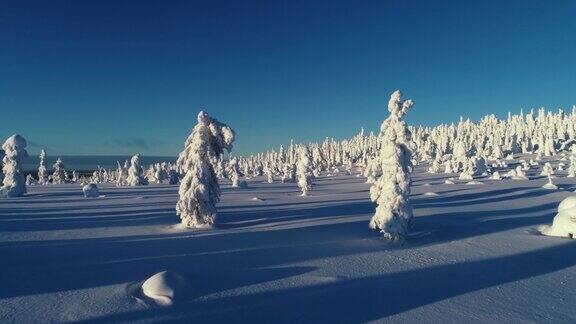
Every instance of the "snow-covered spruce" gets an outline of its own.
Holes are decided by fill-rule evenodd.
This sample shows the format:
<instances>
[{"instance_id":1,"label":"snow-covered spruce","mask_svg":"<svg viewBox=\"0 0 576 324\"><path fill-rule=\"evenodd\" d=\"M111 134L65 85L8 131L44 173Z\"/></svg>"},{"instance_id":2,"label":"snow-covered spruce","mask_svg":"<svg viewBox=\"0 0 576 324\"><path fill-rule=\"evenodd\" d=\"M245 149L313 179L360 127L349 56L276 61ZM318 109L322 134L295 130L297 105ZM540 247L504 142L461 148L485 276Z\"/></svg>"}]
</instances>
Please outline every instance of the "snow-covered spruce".
<instances>
[{"instance_id":1,"label":"snow-covered spruce","mask_svg":"<svg viewBox=\"0 0 576 324\"><path fill-rule=\"evenodd\" d=\"M71 178L72 183L78 183L79 179L79 173L75 170L73 170L72 173L72 180Z\"/></svg>"},{"instance_id":2,"label":"snow-covered spruce","mask_svg":"<svg viewBox=\"0 0 576 324\"><path fill-rule=\"evenodd\" d=\"M311 190L312 180L312 176L310 156L310 152L307 146L301 146L299 149L297 169L296 174L298 181L298 185L302 192L302 196L307 196L309 191Z\"/></svg>"},{"instance_id":3,"label":"snow-covered spruce","mask_svg":"<svg viewBox=\"0 0 576 324\"><path fill-rule=\"evenodd\" d=\"M4 174L3 185L0 189L0 197L18 197L23 196L26 192L26 184L24 174L22 169L22 165L24 161L28 156L26 149L27 143L23 137L17 134L11 136L3 143L2 148L5 154L3 158L3 172Z\"/></svg>"},{"instance_id":4,"label":"snow-covered spruce","mask_svg":"<svg viewBox=\"0 0 576 324\"><path fill-rule=\"evenodd\" d=\"M570 164L568 169L568 173L567 177L571 178L576 177L576 150L574 146L572 146L572 148L570 158Z\"/></svg>"},{"instance_id":5,"label":"snow-covered spruce","mask_svg":"<svg viewBox=\"0 0 576 324\"><path fill-rule=\"evenodd\" d=\"M116 186L125 186L128 184L127 177L127 160L123 167L118 160L117 163L116 182Z\"/></svg>"},{"instance_id":6,"label":"snow-covered spruce","mask_svg":"<svg viewBox=\"0 0 576 324\"><path fill-rule=\"evenodd\" d=\"M37 183L36 179L31 175L33 174L28 174L26 177L26 186L34 185L37 184Z\"/></svg>"},{"instance_id":7,"label":"snow-covered spruce","mask_svg":"<svg viewBox=\"0 0 576 324\"><path fill-rule=\"evenodd\" d=\"M230 153L235 137L234 131L228 126L220 122L201 111L197 118L198 123L193 129L191 134L186 141L184 150L180 154L180 168L185 173L179 188L179 199L175 209L180 217L182 224L187 227L198 227L214 224L217 212L215 204L219 201L220 190L217 177L211 162L211 158L219 158L225 149Z\"/></svg>"},{"instance_id":8,"label":"snow-covered spruce","mask_svg":"<svg viewBox=\"0 0 576 324\"><path fill-rule=\"evenodd\" d=\"M148 185L148 182L143 175L143 171L141 166L140 163L140 156L141 155L137 154L131 158L131 165L129 169L128 170L128 176L126 180L129 186L133 186Z\"/></svg>"},{"instance_id":9,"label":"snow-covered spruce","mask_svg":"<svg viewBox=\"0 0 576 324\"><path fill-rule=\"evenodd\" d=\"M51 176L53 185L54 184L61 184L65 183L65 172L64 165L60 157L59 157L53 166L54 170L52 176Z\"/></svg>"},{"instance_id":10,"label":"snow-covered spruce","mask_svg":"<svg viewBox=\"0 0 576 324\"><path fill-rule=\"evenodd\" d=\"M38 184L43 185L47 184L48 182L48 177L46 173L47 170L45 165L45 161L46 153L44 149L42 149L39 156L38 180Z\"/></svg>"},{"instance_id":11,"label":"snow-covered spruce","mask_svg":"<svg viewBox=\"0 0 576 324\"><path fill-rule=\"evenodd\" d=\"M228 176L232 183L232 187L238 187L239 185L239 181L241 174L238 159L234 156L230 161L228 166L227 171Z\"/></svg>"},{"instance_id":12,"label":"snow-covered spruce","mask_svg":"<svg viewBox=\"0 0 576 324\"><path fill-rule=\"evenodd\" d=\"M405 239L412 222L413 213L409 200L412 168L411 159L411 152L408 146L411 134L402 118L413 105L412 100L401 101L401 91L395 91L391 96L388 106L390 116L381 124L381 133L382 145L378 157L382 174L378 181L371 187L370 192L371 199L378 204L375 213L370 222L370 228L380 230L383 234L385 239L394 242L403 242Z\"/></svg>"}]
</instances>

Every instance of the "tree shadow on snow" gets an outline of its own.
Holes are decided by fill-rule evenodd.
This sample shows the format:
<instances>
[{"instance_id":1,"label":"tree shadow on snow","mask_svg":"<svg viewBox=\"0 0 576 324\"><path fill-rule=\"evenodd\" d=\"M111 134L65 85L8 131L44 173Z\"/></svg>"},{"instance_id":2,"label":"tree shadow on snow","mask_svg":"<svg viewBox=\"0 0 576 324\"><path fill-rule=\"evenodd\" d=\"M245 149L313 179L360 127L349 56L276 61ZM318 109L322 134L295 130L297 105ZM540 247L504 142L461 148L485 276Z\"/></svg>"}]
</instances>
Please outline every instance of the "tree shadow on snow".
<instances>
[{"instance_id":1,"label":"tree shadow on snow","mask_svg":"<svg viewBox=\"0 0 576 324\"><path fill-rule=\"evenodd\" d=\"M330 283L237 296L220 298L204 301L194 301L168 308L155 308L102 317L87 322L131 321L154 320L217 322L237 321L250 322L324 322L328 321L347 322L362 322L382 319L430 304L476 291L558 271L576 265L576 255L574 241L548 248L512 255L483 260L437 266L357 279L341 279Z\"/></svg>"}]
</instances>

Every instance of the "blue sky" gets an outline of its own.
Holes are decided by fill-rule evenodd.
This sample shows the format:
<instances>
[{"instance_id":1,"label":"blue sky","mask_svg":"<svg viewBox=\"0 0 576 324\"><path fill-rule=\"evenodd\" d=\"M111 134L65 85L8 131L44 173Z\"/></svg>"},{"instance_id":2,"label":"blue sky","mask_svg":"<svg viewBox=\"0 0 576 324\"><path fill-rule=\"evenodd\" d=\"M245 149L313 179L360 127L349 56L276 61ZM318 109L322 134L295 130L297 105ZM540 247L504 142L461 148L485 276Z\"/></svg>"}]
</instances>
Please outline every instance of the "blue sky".
<instances>
[{"instance_id":1,"label":"blue sky","mask_svg":"<svg viewBox=\"0 0 576 324\"><path fill-rule=\"evenodd\" d=\"M195 117L200 108L235 128L237 134L236 153L258 152L293 139L297 141L320 140L327 136L342 138L355 134L361 126L375 131L387 114L386 104L389 93L398 88L416 102L407 119L410 123L428 125L454 121L461 115L476 119L491 112L504 117L507 112L540 107L569 109L576 101L576 1L566 1L160 1L26 1L8 0L0 2L0 137L5 138L17 132L29 139L32 153L45 146L51 154L118 154L173 155L178 153L195 122Z\"/></svg>"}]
</instances>

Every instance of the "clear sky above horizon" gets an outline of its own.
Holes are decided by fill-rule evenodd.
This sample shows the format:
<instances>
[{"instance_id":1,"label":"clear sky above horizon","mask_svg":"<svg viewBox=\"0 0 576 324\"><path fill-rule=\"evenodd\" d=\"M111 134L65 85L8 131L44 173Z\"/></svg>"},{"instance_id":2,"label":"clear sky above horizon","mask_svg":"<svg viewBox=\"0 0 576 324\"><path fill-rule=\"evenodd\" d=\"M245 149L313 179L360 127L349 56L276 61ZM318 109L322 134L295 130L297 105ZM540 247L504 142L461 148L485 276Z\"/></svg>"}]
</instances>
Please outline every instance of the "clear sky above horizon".
<instances>
[{"instance_id":1,"label":"clear sky above horizon","mask_svg":"<svg viewBox=\"0 0 576 324\"><path fill-rule=\"evenodd\" d=\"M256 152L288 143L292 137L297 142L321 140L327 136L342 138L356 134L361 127L376 131L387 114L386 103L391 92L400 88L415 104L407 119L412 124L432 125L457 121L460 115L477 119L489 113L505 116L506 112L540 107L569 109L576 101L576 1L570 1L227 1L24 1L9 0L0 2L0 134L3 139L16 132L29 140L31 154L46 146L48 154L114 154L175 155L180 151L200 108L233 127L237 133L235 152L242 154Z\"/></svg>"}]
</instances>

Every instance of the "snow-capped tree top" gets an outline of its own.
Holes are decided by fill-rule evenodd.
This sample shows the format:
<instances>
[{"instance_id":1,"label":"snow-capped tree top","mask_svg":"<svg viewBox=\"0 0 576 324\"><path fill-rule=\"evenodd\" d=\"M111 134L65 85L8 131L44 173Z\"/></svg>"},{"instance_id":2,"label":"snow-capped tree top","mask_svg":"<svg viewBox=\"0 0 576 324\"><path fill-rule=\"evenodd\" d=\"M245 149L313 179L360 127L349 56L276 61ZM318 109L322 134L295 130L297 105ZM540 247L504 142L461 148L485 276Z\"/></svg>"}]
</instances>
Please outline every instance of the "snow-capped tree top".
<instances>
[{"instance_id":1,"label":"snow-capped tree top","mask_svg":"<svg viewBox=\"0 0 576 324\"><path fill-rule=\"evenodd\" d=\"M211 117L206 113L204 111L200 111L197 118L198 120L198 125L194 128L201 127L208 127L212 137L206 137L202 140L216 141L208 143L208 152L210 157L219 157L223 153L224 149L229 152L232 150L232 144L235 139L235 134L231 127Z\"/></svg>"},{"instance_id":2,"label":"snow-capped tree top","mask_svg":"<svg viewBox=\"0 0 576 324\"><path fill-rule=\"evenodd\" d=\"M2 148L5 152L6 156L14 159L27 158L27 153L25 149L27 145L26 141L23 137L18 134L14 134L7 139L2 146Z\"/></svg>"},{"instance_id":3,"label":"snow-capped tree top","mask_svg":"<svg viewBox=\"0 0 576 324\"><path fill-rule=\"evenodd\" d=\"M398 119L402 118L406 113L413 105L413 101L409 99L409 100L402 101L401 98L402 94L400 90L395 90L392 94L388 103L388 109L392 116L394 116Z\"/></svg>"},{"instance_id":4,"label":"snow-capped tree top","mask_svg":"<svg viewBox=\"0 0 576 324\"><path fill-rule=\"evenodd\" d=\"M185 142L185 149L180 154L176 163L176 167L179 172L184 172L190 168L190 164L199 159L212 159L219 160L226 149L229 153L232 149L232 145L235 139L235 133L229 126L211 117L203 111L200 111L197 117L198 124L193 128L192 132Z\"/></svg>"},{"instance_id":5,"label":"snow-capped tree top","mask_svg":"<svg viewBox=\"0 0 576 324\"><path fill-rule=\"evenodd\" d=\"M388 105L388 109L390 112L390 116L386 119L384 121L381 126L381 132L385 139L401 143L407 144L411 136L410 132L407 128L405 122L401 119L413 105L413 101L409 100L401 101L401 92L397 89L391 96Z\"/></svg>"},{"instance_id":6,"label":"snow-capped tree top","mask_svg":"<svg viewBox=\"0 0 576 324\"><path fill-rule=\"evenodd\" d=\"M139 162L140 156L141 155L137 154L133 156L132 156L131 160L131 164L134 165L139 165Z\"/></svg>"}]
</instances>

